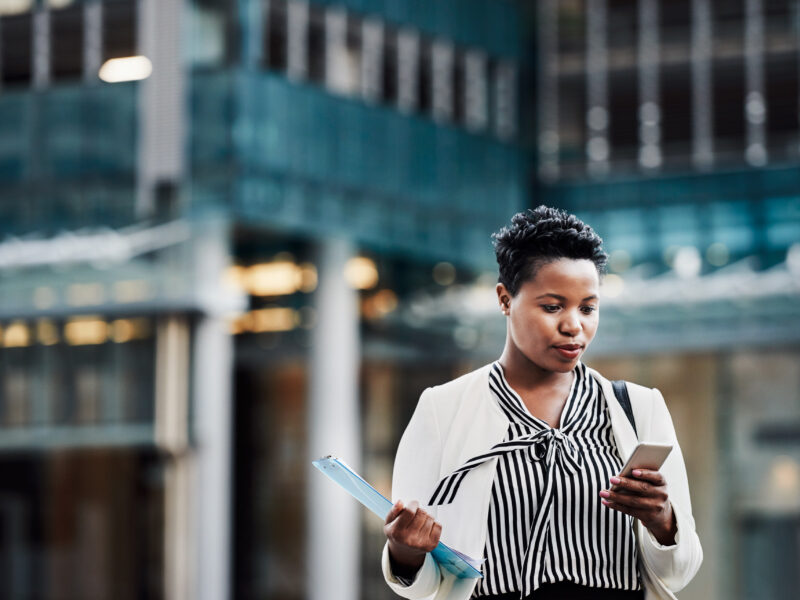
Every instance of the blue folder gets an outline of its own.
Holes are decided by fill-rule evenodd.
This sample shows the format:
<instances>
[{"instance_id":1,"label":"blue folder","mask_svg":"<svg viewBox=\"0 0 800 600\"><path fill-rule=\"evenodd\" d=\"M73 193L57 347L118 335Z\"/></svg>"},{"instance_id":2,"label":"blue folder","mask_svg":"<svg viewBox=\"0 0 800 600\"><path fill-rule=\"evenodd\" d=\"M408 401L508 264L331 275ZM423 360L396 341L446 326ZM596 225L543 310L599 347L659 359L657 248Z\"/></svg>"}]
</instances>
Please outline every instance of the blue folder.
<instances>
[{"instance_id":1,"label":"blue folder","mask_svg":"<svg viewBox=\"0 0 800 600\"><path fill-rule=\"evenodd\" d=\"M341 460L335 457L329 456L312 461L314 466L343 488L366 507L379 517L384 520L394 504L381 494L373 487L356 473ZM471 558L455 550L440 542L431 553L439 565L454 574L459 578L483 578L479 568L482 562Z\"/></svg>"}]
</instances>

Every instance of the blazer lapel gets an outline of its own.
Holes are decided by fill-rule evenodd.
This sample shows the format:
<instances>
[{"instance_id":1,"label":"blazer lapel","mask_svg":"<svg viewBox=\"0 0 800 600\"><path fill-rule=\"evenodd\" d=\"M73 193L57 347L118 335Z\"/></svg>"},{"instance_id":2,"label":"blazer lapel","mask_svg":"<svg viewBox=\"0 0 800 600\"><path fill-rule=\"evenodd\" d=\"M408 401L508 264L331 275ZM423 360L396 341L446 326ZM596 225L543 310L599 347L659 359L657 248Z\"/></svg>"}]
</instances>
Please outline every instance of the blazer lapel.
<instances>
[{"instance_id":1,"label":"blazer lapel","mask_svg":"<svg viewBox=\"0 0 800 600\"><path fill-rule=\"evenodd\" d=\"M487 365L471 383L470 388L460 397L459 408L453 418L442 454L442 477L448 474L468 460L487 451L494 445L502 440L508 424L504 415L492 397L489 385L489 373L492 365ZM476 558L481 556L484 551L490 494L493 482L497 459L494 458L475 468L462 480L455 502L435 508L437 517L443 524L452 522L453 526L444 528L442 541Z\"/></svg>"},{"instance_id":2,"label":"blazer lapel","mask_svg":"<svg viewBox=\"0 0 800 600\"><path fill-rule=\"evenodd\" d=\"M609 409L609 413L611 418L612 428L621 458L625 461L629 457L639 440L623 409L617 400L611 382L592 368L587 367L588 372L593 376L600 386Z\"/></svg>"}]
</instances>

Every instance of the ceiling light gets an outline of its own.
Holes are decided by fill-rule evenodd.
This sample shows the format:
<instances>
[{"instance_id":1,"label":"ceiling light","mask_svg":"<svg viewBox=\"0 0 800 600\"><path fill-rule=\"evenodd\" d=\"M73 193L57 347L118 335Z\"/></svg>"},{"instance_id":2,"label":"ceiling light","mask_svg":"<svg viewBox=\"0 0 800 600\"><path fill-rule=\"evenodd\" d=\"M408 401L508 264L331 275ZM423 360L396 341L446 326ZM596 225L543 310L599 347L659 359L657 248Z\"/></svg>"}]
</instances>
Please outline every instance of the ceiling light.
<instances>
[{"instance_id":1,"label":"ceiling light","mask_svg":"<svg viewBox=\"0 0 800 600\"><path fill-rule=\"evenodd\" d=\"M152 72L152 63L146 56L132 56L121 58L113 58L106 61L101 67L99 73L100 79L109 83L142 80L150 76Z\"/></svg>"},{"instance_id":2,"label":"ceiling light","mask_svg":"<svg viewBox=\"0 0 800 600\"><path fill-rule=\"evenodd\" d=\"M379 279L378 271L374 261L366 257L353 257L347 261L344 274L346 280L353 288L363 290L372 288L376 286Z\"/></svg>"}]
</instances>

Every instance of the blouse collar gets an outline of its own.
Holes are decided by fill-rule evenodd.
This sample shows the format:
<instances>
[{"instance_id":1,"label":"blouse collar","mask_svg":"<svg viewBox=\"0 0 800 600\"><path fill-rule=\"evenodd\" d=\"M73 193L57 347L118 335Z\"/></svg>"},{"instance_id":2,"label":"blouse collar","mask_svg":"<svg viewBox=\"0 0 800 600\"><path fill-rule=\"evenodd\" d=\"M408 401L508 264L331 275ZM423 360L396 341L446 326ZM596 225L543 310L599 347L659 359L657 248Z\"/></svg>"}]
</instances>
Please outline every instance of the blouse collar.
<instances>
[{"instance_id":1,"label":"blouse collar","mask_svg":"<svg viewBox=\"0 0 800 600\"><path fill-rule=\"evenodd\" d=\"M548 423L532 415L517 392L509 385L505 377L503 368L498 360L493 363L489 376L489 385L494 397L502 411L510 423L537 429L552 429ZM573 371L574 375L564 408L561 416L559 429L565 430L571 427L580 413L579 407L585 403L586 397L586 382L587 374L585 365L579 361Z\"/></svg>"}]
</instances>

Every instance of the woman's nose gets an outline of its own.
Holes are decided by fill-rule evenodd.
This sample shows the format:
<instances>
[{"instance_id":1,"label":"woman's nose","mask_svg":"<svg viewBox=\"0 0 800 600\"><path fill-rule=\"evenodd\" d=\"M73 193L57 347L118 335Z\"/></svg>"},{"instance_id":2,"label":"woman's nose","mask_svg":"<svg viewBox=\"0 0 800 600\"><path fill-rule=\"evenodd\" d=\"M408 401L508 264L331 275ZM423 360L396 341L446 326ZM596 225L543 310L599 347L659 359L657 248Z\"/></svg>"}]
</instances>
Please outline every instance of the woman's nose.
<instances>
[{"instance_id":1,"label":"woman's nose","mask_svg":"<svg viewBox=\"0 0 800 600\"><path fill-rule=\"evenodd\" d=\"M581 326L579 318L574 314L570 312L565 312L564 318L561 323L561 331L566 334L572 335L576 335L580 332Z\"/></svg>"}]
</instances>

